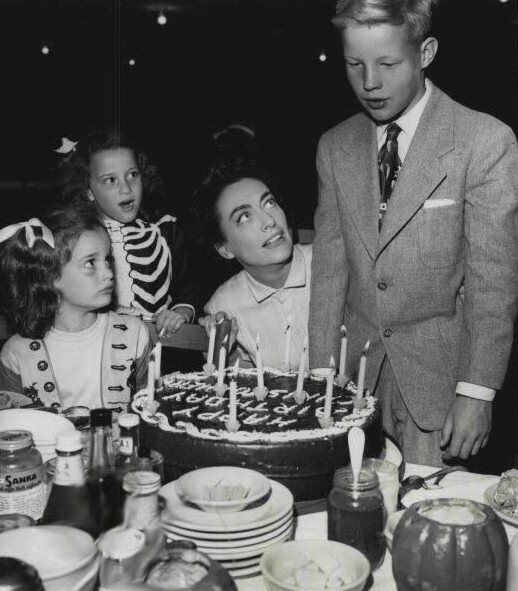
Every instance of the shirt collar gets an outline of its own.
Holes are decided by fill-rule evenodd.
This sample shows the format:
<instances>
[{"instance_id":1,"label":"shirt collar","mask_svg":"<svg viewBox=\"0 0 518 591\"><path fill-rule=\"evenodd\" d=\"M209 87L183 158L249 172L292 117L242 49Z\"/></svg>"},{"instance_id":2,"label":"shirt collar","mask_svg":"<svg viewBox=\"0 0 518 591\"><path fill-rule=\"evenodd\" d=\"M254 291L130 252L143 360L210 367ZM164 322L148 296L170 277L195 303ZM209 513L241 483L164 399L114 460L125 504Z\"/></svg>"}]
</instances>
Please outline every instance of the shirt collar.
<instances>
[{"instance_id":1,"label":"shirt collar","mask_svg":"<svg viewBox=\"0 0 518 591\"><path fill-rule=\"evenodd\" d=\"M301 287L306 284L306 269L303 256L296 244L293 249L293 255L289 273L284 286L280 288L274 288L263 284L256 280L246 271L244 272L249 287L252 294L258 303L260 303L279 291L286 289Z\"/></svg>"},{"instance_id":2,"label":"shirt collar","mask_svg":"<svg viewBox=\"0 0 518 591\"><path fill-rule=\"evenodd\" d=\"M420 119L425 108L431 93L433 84L425 77L425 92L416 104L406 113L394 121L401 128L402 132L406 133L411 141L416 130ZM384 137L388 124L377 126L377 131L378 143Z\"/></svg>"}]
</instances>

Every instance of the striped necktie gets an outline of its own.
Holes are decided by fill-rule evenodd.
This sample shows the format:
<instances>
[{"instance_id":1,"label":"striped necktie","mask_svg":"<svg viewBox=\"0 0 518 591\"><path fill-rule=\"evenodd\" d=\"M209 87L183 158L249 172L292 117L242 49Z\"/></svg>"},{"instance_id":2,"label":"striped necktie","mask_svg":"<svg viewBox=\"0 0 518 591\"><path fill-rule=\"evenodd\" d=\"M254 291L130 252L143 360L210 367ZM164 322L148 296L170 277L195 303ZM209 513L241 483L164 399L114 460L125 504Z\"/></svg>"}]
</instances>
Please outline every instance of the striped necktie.
<instances>
[{"instance_id":1,"label":"striped necktie","mask_svg":"<svg viewBox=\"0 0 518 591\"><path fill-rule=\"evenodd\" d=\"M391 123L387 128L386 140L379 152L378 159L380 188L381 196L379 215L379 228L381 228L390 197L401 167L401 162L398 153L398 145L397 138L402 129L395 123Z\"/></svg>"}]
</instances>

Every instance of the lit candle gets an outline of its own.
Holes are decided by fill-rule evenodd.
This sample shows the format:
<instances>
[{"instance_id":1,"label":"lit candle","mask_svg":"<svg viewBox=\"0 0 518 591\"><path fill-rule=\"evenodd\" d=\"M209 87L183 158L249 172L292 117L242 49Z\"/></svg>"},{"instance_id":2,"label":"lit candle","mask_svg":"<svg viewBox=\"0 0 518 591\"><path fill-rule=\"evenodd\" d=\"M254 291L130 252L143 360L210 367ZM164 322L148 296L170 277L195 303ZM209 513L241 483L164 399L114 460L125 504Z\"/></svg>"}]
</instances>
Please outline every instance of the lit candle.
<instances>
[{"instance_id":1,"label":"lit candle","mask_svg":"<svg viewBox=\"0 0 518 591\"><path fill-rule=\"evenodd\" d=\"M226 352L226 342L229 336L225 336L222 342L222 346L220 348L219 355L218 372L217 387L222 387L223 385L225 374Z\"/></svg>"},{"instance_id":2,"label":"lit candle","mask_svg":"<svg viewBox=\"0 0 518 591\"><path fill-rule=\"evenodd\" d=\"M232 379L230 383L229 398L229 422L234 424L237 420L237 386L236 377L238 372L239 364L239 358L234 367L234 373Z\"/></svg>"},{"instance_id":3,"label":"lit candle","mask_svg":"<svg viewBox=\"0 0 518 591\"><path fill-rule=\"evenodd\" d=\"M215 323L213 323L210 329L209 338L208 352L207 359L207 364L210 364L209 365L213 363L216 332L216 327Z\"/></svg>"},{"instance_id":4,"label":"lit candle","mask_svg":"<svg viewBox=\"0 0 518 591\"><path fill-rule=\"evenodd\" d=\"M257 333L256 342L256 355L257 377L257 387L262 390L264 387L264 373L262 361L262 357L260 345L260 337Z\"/></svg>"},{"instance_id":5,"label":"lit candle","mask_svg":"<svg viewBox=\"0 0 518 591\"><path fill-rule=\"evenodd\" d=\"M360 359L359 373L357 391L356 398L360 400L363 396L366 368L366 356L369 349L370 343L369 339L366 344Z\"/></svg>"},{"instance_id":6,"label":"lit candle","mask_svg":"<svg viewBox=\"0 0 518 591\"><path fill-rule=\"evenodd\" d=\"M155 380L155 368L154 351L150 357L148 365L148 384L147 382L148 400L150 401L154 400Z\"/></svg>"},{"instance_id":7,"label":"lit candle","mask_svg":"<svg viewBox=\"0 0 518 591\"><path fill-rule=\"evenodd\" d=\"M161 364L162 350L163 344L159 341L157 341L157 342L154 349L155 367L155 378L156 382L160 382L161 372Z\"/></svg>"},{"instance_id":8,"label":"lit candle","mask_svg":"<svg viewBox=\"0 0 518 591\"><path fill-rule=\"evenodd\" d=\"M331 416L332 397L333 391L335 368L335 364L333 356L331 356L330 361L329 372L327 376L325 397L324 408L324 419L328 420Z\"/></svg>"},{"instance_id":9,"label":"lit candle","mask_svg":"<svg viewBox=\"0 0 518 591\"><path fill-rule=\"evenodd\" d=\"M287 319L287 323L285 331L285 343L284 362L285 366L289 371L290 363L290 356L291 334L291 313Z\"/></svg>"},{"instance_id":10,"label":"lit candle","mask_svg":"<svg viewBox=\"0 0 518 591\"><path fill-rule=\"evenodd\" d=\"M345 375L346 352L347 350L347 334L346 327L342 324L341 331L342 335L341 342L340 354L339 369L339 375Z\"/></svg>"},{"instance_id":11,"label":"lit candle","mask_svg":"<svg viewBox=\"0 0 518 591\"><path fill-rule=\"evenodd\" d=\"M308 342L308 338L306 337L303 344L303 348L301 353L298 372L297 384L296 391L302 391L303 389L304 376Z\"/></svg>"}]
</instances>

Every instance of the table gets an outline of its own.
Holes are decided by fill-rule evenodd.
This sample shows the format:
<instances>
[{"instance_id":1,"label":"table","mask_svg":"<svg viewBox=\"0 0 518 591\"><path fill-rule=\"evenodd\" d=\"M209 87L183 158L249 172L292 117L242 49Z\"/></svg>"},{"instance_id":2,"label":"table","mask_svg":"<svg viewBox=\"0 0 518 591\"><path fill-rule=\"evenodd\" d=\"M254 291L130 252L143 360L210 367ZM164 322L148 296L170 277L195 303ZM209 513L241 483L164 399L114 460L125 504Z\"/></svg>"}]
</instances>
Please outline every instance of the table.
<instances>
[{"instance_id":1,"label":"table","mask_svg":"<svg viewBox=\"0 0 518 591\"><path fill-rule=\"evenodd\" d=\"M483 493L490 486L498 482L499 476L485 475L459 471L447 475L443 480L440 489L430 490L421 489L410 493L413 497L412 501L428 498L448 497L455 498L466 498L483 503ZM327 511L319 511L296 517L294 539L298 540L311 539L327 539ZM373 573L373 584L368 591L397 591L392 574L392 565L391 556L387 549L384 560L380 568ZM235 580L239 591L268 591L261 576ZM405 476L413 474L420 476L425 476L437 470L437 468L411 464L407 464ZM518 530L518 529L504 522L505 529L510 542Z\"/></svg>"}]
</instances>

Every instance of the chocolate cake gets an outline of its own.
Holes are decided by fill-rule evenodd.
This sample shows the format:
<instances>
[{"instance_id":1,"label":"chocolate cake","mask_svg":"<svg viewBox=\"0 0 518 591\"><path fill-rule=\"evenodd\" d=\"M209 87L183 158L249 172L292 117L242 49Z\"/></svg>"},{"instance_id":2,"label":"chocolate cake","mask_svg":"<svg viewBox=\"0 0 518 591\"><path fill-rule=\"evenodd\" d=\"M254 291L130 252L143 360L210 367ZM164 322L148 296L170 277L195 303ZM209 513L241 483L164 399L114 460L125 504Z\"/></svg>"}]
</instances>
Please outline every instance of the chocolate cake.
<instances>
[{"instance_id":1,"label":"chocolate cake","mask_svg":"<svg viewBox=\"0 0 518 591\"><path fill-rule=\"evenodd\" d=\"M297 380L297 374L265 369L264 383L269 392L264 400L258 400L254 392L257 385L256 369L235 371L228 369L226 383L234 376L237 383L237 431L229 430L229 389L222 395L216 394L216 376L208 377L202 372L184 374L177 372L164 377L162 387L155 395L156 404L150 404L147 390L139 392L132 403L132 409L142 416L141 438L144 445L161 452L164 456L165 482L175 479L187 471L211 465L236 465L255 469L288 486L298 501L325 497L330 489L334 470L349 463L347 432L354 425L362 427L366 433L366 455L377 457L381 450L380 422L376 399L369 395L363 398L363 409L355 405L356 386L349 381L344 388L334 385L330 424L323 421L326 381L324 377L309 375L304 382L305 400L299 404L294 397Z\"/></svg>"}]
</instances>

